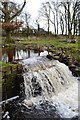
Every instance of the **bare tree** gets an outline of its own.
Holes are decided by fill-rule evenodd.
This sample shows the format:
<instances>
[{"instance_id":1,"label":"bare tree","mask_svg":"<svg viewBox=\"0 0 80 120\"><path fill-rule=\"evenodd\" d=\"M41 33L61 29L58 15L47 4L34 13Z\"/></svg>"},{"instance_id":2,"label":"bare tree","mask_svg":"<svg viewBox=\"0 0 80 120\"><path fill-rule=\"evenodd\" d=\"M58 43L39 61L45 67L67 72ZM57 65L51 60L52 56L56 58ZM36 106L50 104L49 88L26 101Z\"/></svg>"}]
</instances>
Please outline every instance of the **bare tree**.
<instances>
[{"instance_id":1,"label":"bare tree","mask_svg":"<svg viewBox=\"0 0 80 120\"><path fill-rule=\"evenodd\" d=\"M52 1L50 2L46 2L49 4L50 14L49 20L52 25L53 23L54 27L53 26L54 30L54 34L57 35L58 35L59 31L58 32L59 26L59 15L60 11L59 8L60 4L61 3Z\"/></svg>"},{"instance_id":2,"label":"bare tree","mask_svg":"<svg viewBox=\"0 0 80 120\"><path fill-rule=\"evenodd\" d=\"M29 35L29 23L31 16L29 13L25 13L25 19L27 32L27 38Z\"/></svg>"},{"instance_id":3,"label":"bare tree","mask_svg":"<svg viewBox=\"0 0 80 120\"><path fill-rule=\"evenodd\" d=\"M63 36L64 30L64 21L63 14L61 14L60 17L60 25L62 34Z\"/></svg>"},{"instance_id":4,"label":"bare tree","mask_svg":"<svg viewBox=\"0 0 80 120\"><path fill-rule=\"evenodd\" d=\"M24 0L23 6L22 4L21 6L16 4L17 3L12 2L9 0L2 0L4 1L0 1L0 6L1 4L0 8L0 12L2 13L1 17L2 15L2 21L1 19L2 23L2 28L5 30L6 34L6 42L9 43L11 42L10 33L12 29L13 31L13 27L15 30L16 28L21 26L22 23L19 24L19 22L17 22L13 23L14 19L21 14L22 11L26 4L26 0ZM17 26L15 27L14 28L15 25ZM17 25L18 24L18 27Z\"/></svg>"},{"instance_id":5,"label":"bare tree","mask_svg":"<svg viewBox=\"0 0 80 120\"><path fill-rule=\"evenodd\" d=\"M41 8L40 11L40 16L43 17L43 20L47 21L47 30L49 33L51 24L53 25L54 34L57 35L59 34L60 30L61 30L62 36L64 33L69 36L67 37L70 39L72 39L72 35L75 35L78 28L78 31L80 31L80 26L79 28L80 24L80 18L78 12L79 14L80 8L80 0L67 0L64 2L65 1L59 2L57 2L51 1L43 3ZM62 28L60 29L58 28Z\"/></svg>"},{"instance_id":6,"label":"bare tree","mask_svg":"<svg viewBox=\"0 0 80 120\"><path fill-rule=\"evenodd\" d=\"M59 27L58 29L59 25L59 16L60 10L59 9L60 3L58 2L51 1L52 7L52 11L54 11L56 22L55 21L56 31L57 36L58 35L58 31Z\"/></svg>"},{"instance_id":7,"label":"bare tree","mask_svg":"<svg viewBox=\"0 0 80 120\"><path fill-rule=\"evenodd\" d=\"M78 27L79 35L80 37L80 1L78 0L77 5L77 20L76 20L78 23L78 25L75 25Z\"/></svg>"},{"instance_id":8,"label":"bare tree","mask_svg":"<svg viewBox=\"0 0 80 120\"><path fill-rule=\"evenodd\" d=\"M44 2L46 3L42 3L42 6L39 12L40 14L40 16L44 17L45 21L47 21L47 31L49 35L50 29L50 13L51 15L50 7L50 3L48 2Z\"/></svg>"},{"instance_id":9,"label":"bare tree","mask_svg":"<svg viewBox=\"0 0 80 120\"><path fill-rule=\"evenodd\" d=\"M26 27L29 26L29 23L31 16L28 12L23 14L25 14L25 17Z\"/></svg>"},{"instance_id":10,"label":"bare tree","mask_svg":"<svg viewBox=\"0 0 80 120\"><path fill-rule=\"evenodd\" d=\"M39 35L40 29L39 17L38 19L37 17L35 25L36 23L37 26L37 31Z\"/></svg>"},{"instance_id":11,"label":"bare tree","mask_svg":"<svg viewBox=\"0 0 80 120\"><path fill-rule=\"evenodd\" d=\"M76 27L76 23L75 23L75 20L77 15L77 7L78 5L77 2L78 0L72 1L72 0L66 0L66 2L62 2L63 5L66 12L65 14L66 15L66 18L65 20L68 28L68 38L70 38L72 36L72 30L73 30L73 28L74 28L74 34L75 34L75 27ZM73 27L74 26L74 27Z\"/></svg>"}]
</instances>

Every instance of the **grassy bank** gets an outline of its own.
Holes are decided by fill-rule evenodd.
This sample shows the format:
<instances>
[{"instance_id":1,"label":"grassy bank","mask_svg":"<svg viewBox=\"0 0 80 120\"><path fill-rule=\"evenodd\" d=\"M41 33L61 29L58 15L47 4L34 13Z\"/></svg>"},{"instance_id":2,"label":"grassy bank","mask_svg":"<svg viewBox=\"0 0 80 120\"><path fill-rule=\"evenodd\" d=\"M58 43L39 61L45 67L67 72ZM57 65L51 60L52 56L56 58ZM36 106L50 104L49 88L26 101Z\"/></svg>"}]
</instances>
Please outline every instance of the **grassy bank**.
<instances>
[{"instance_id":1,"label":"grassy bank","mask_svg":"<svg viewBox=\"0 0 80 120\"><path fill-rule=\"evenodd\" d=\"M0 61L0 66L6 66L4 67L12 66L14 64L8 63L6 63L2 61Z\"/></svg>"},{"instance_id":2,"label":"grassy bank","mask_svg":"<svg viewBox=\"0 0 80 120\"><path fill-rule=\"evenodd\" d=\"M77 43L74 43L66 42L66 36L56 36L50 37L52 36L42 37L37 37L33 36L35 37L27 37L29 38L25 37L16 37L18 38L13 37L14 40L15 38L15 44L10 44L10 46L12 46L16 45L16 46L20 45L24 45L24 46L28 45L35 46L33 45L39 46L43 46L52 47L50 48L53 52L56 48L57 51L60 51L62 49L66 52L64 53L71 56L71 61L75 60L80 61L80 55L79 57L80 49L80 36L75 36L76 42ZM4 65L4 64L5 63L1 64ZM5 64L8 65L10 64Z\"/></svg>"},{"instance_id":3,"label":"grassy bank","mask_svg":"<svg viewBox=\"0 0 80 120\"><path fill-rule=\"evenodd\" d=\"M17 45L18 44L30 45L28 44L32 45L45 46L52 47L50 48L54 51L55 48L58 52L61 48L62 49L66 52L64 53L71 56L71 61L74 60L80 61L79 52L80 54L80 37L78 36L75 37L76 41L76 43L74 43L66 42L66 37L64 36L58 36L56 37L49 37L35 38L23 38L22 40L20 39L19 41L15 41Z\"/></svg>"},{"instance_id":4,"label":"grassy bank","mask_svg":"<svg viewBox=\"0 0 80 120\"><path fill-rule=\"evenodd\" d=\"M58 36L56 37L49 37L37 38L33 39L35 38L28 38L30 39L25 38L21 40L17 41L16 40L16 44L31 44L44 45L49 45L47 46L55 45L53 46L58 48L59 47L65 48L63 47L74 47L78 48L79 45L80 47L80 38L78 37L75 38L77 42L75 44L66 42L66 37L65 36L61 37L62 36Z\"/></svg>"}]
</instances>

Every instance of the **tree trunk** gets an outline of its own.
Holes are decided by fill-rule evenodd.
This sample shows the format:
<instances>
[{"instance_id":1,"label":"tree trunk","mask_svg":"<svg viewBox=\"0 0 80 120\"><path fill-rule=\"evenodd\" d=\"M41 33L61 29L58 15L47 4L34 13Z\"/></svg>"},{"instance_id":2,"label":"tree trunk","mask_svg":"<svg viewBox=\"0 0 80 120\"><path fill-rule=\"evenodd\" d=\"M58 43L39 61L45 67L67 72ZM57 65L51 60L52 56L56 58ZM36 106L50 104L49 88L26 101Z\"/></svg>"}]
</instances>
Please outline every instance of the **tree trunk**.
<instances>
[{"instance_id":1,"label":"tree trunk","mask_svg":"<svg viewBox=\"0 0 80 120\"><path fill-rule=\"evenodd\" d=\"M11 35L10 30L6 30L6 43L10 43L11 41Z\"/></svg>"},{"instance_id":2,"label":"tree trunk","mask_svg":"<svg viewBox=\"0 0 80 120\"><path fill-rule=\"evenodd\" d=\"M70 17L70 4L71 3L67 2L68 6L68 38L71 38L72 34L71 32L71 28Z\"/></svg>"},{"instance_id":3,"label":"tree trunk","mask_svg":"<svg viewBox=\"0 0 80 120\"><path fill-rule=\"evenodd\" d=\"M29 26L27 26L27 38L29 35Z\"/></svg>"},{"instance_id":4,"label":"tree trunk","mask_svg":"<svg viewBox=\"0 0 80 120\"><path fill-rule=\"evenodd\" d=\"M65 8L65 34L67 37L67 10Z\"/></svg>"},{"instance_id":5,"label":"tree trunk","mask_svg":"<svg viewBox=\"0 0 80 120\"><path fill-rule=\"evenodd\" d=\"M0 9L2 13L2 15L0 15L5 17L2 18L4 22L2 22L6 25L3 29L5 30L6 34L6 41L4 42L8 43L15 42L11 40L11 32L9 32L13 30L13 27L9 28L9 26L7 29L7 27L14 19L15 18L18 16L19 16L23 9L26 4L26 0L24 0L24 2L21 8L17 7L16 2L14 5L14 2L10 2L9 0L2 0L4 1L0 2L0 8L2 9ZM11 7L12 5L12 9ZM15 13L14 11L15 9ZM19 9L18 10L18 8L19 8ZM19 27L19 26L18 25L18 27ZM15 27L15 29L16 29L16 28Z\"/></svg>"},{"instance_id":6,"label":"tree trunk","mask_svg":"<svg viewBox=\"0 0 80 120\"><path fill-rule=\"evenodd\" d=\"M48 35L49 33L49 27L50 29L49 18L48 20Z\"/></svg>"},{"instance_id":7,"label":"tree trunk","mask_svg":"<svg viewBox=\"0 0 80 120\"><path fill-rule=\"evenodd\" d=\"M55 18L55 14L54 16L54 30L55 28L54 32L55 30L55 36L56 34L56 27Z\"/></svg>"},{"instance_id":8,"label":"tree trunk","mask_svg":"<svg viewBox=\"0 0 80 120\"><path fill-rule=\"evenodd\" d=\"M56 10L56 15L57 27L57 33L56 33L58 36L58 14Z\"/></svg>"},{"instance_id":9,"label":"tree trunk","mask_svg":"<svg viewBox=\"0 0 80 120\"><path fill-rule=\"evenodd\" d=\"M79 37L80 35L80 19L79 21Z\"/></svg>"},{"instance_id":10,"label":"tree trunk","mask_svg":"<svg viewBox=\"0 0 80 120\"><path fill-rule=\"evenodd\" d=\"M76 24L74 19L74 33L73 34L75 35Z\"/></svg>"},{"instance_id":11,"label":"tree trunk","mask_svg":"<svg viewBox=\"0 0 80 120\"><path fill-rule=\"evenodd\" d=\"M50 31L50 5L49 7L49 11L48 22L48 35Z\"/></svg>"},{"instance_id":12,"label":"tree trunk","mask_svg":"<svg viewBox=\"0 0 80 120\"><path fill-rule=\"evenodd\" d=\"M64 31L62 28L62 36Z\"/></svg>"}]
</instances>

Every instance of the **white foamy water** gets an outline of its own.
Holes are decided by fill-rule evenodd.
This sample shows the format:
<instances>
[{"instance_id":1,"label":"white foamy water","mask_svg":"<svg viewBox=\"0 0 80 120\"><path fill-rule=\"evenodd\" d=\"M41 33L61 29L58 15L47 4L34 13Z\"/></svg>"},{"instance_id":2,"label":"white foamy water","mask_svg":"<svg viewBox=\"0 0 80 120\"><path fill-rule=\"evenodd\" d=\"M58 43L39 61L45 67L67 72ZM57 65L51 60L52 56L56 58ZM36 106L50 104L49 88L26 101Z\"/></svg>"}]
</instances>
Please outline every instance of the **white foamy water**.
<instances>
[{"instance_id":1,"label":"white foamy water","mask_svg":"<svg viewBox=\"0 0 80 120\"><path fill-rule=\"evenodd\" d=\"M60 115L61 117L66 118L70 118L77 115L77 117L79 112L78 109L78 82L76 81L75 83L71 85L68 89L64 91L59 93L57 96L53 96L52 99L54 105L56 105L57 111Z\"/></svg>"},{"instance_id":2,"label":"white foamy water","mask_svg":"<svg viewBox=\"0 0 80 120\"><path fill-rule=\"evenodd\" d=\"M31 100L35 105L39 105L39 101L42 100L47 100L52 103L52 104L56 106L57 112L62 118L71 118L77 115L78 115L78 82L76 78L72 76L72 74L68 67L64 64L59 62L60 61L55 60L51 60L51 61L44 57L32 57L34 58L30 58L26 60L23 60L22 62L24 66L25 64L24 71L25 71L23 75L24 79L25 90L26 100Z\"/></svg>"}]
</instances>

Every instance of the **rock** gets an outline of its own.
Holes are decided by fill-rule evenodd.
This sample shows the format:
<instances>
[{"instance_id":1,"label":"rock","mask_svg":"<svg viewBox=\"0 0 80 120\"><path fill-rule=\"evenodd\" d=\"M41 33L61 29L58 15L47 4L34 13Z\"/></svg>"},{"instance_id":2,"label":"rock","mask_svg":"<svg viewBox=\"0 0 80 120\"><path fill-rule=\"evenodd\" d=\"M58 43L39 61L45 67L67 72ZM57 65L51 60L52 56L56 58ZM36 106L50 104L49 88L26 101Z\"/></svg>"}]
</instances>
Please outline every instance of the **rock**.
<instances>
[{"instance_id":1,"label":"rock","mask_svg":"<svg viewBox=\"0 0 80 120\"><path fill-rule=\"evenodd\" d=\"M59 60L59 56L55 54L50 54L46 56L49 60L54 60L52 59Z\"/></svg>"},{"instance_id":2,"label":"rock","mask_svg":"<svg viewBox=\"0 0 80 120\"><path fill-rule=\"evenodd\" d=\"M69 69L72 71L73 75L79 77L80 75L80 67L77 66L73 64L69 66Z\"/></svg>"},{"instance_id":3,"label":"rock","mask_svg":"<svg viewBox=\"0 0 80 120\"><path fill-rule=\"evenodd\" d=\"M76 116L71 119L72 120L79 120L79 116Z\"/></svg>"},{"instance_id":4,"label":"rock","mask_svg":"<svg viewBox=\"0 0 80 120\"><path fill-rule=\"evenodd\" d=\"M18 61L14 61L11 63L16 64L18 63Z\"/></svg>"},{"instance_id":5,"label":"rock","mask_svg":"<svg viewBox=\"0 0 80 120\"><path fill-rule=\"evenodd\" d=\"M50 55L45 56L49 59L52 60L53 58L53 56L49 54Z\"/></svg>"},{"instance_id":6,"label":"rock","mask_svg":"<svg viewBox=\"0 0 80 120\"><path fill-rule=\"evenodd\" d=\"M39 95L41 95L42 89L39 83L37 81L36 83L32 83L34 91L33 92L33 97L35 97Z\"/></svg>"},{"instance_id":7,"label":"rock","mask_svg":"<svg viewBox=\"0 0 80 120\"><path fill-rule=\"evenodd\" d=\"M31 80L34 84L36 82L37 78L37 76L33 76L32 80Z\"/></svg>"},{"instance_id":8,"label":"rock","mask_svg":"<svg viewBox=\"0 0 80 120\"><path fill-rule=\"evenodd\" d=\"M26 100L25 98L23 105L25 105L27 107L32 107L33 106L33 102L30 100Z\"/></svg>"},{"instance_id":9,"label":"rock","mask_svg":"<svg viewBox=\"0 0 80 120\"><path fill-rule=\"evenodd\" d=\"M48 51L43 51L45 52L41 52L40 54L41 58L43 56L47 56L48 55Z\"/></svg>"},{"instance_id":10,"label":"rock","mask_svg":"<svg viewBox=\"0 0 80 120\"><path fill-rule=\"evenodd\" d=\"M74 40L71 40L71 43L76 43L76 42L75 38Z\"/></svg>"},{"instance_id":11,"label":"rock","mask_svg":"<svg viewBox=\"0 0 80 120\"><path fill-rule=\"evenodd\" d=\"M78 81L80 81L80 77L78 77Z\"/></svg>"},{"instance_id":12,"label":"rock","mask_svg":"<svg viewBox=\"0 0 80 120\"><path fill-rule=\"evenodd\" d=\"M69 68L72 72L73 75L75 75L75 72L76 66L73 64L69 66Z\"/></svg>"},{"instance_id":13,"label":"rock","mask_svg":"<svg viewBox=\"0 0 80 120\"><path fill-rule=\"evenodd\" d=\"M79 67L80 67L80 62L79 61L75 61L74 64Z\"/></svg>"},{"instance_id":14,"label":"rock","mask_svg":"<svg viewBox=\"0 0 80 120\"><path fill-rule=\"evenodd\" d=\"M73 69L77 67L73 64L72 64L68 67Z\"/></svg>"},{"instance_id":15,"label":"rock","mask_svg":"<svg viewBox=\"0 0 80 120\"><path fill-rule=\"evenodd\" d=\"M54 56L55 61L56 60L59 60L59 56L55 55L57 56Z\"/></svg>"},{"instance_id":16,"label":"rock","mask_svg":"<svg viewBox=\"0 0 80 120\"><path fill-rule=\"evenodd\" d=\"M80 76L80 69L78 68L76 68L75 71L76 75L79 76Z\"/></svg>"}]
</instances>

